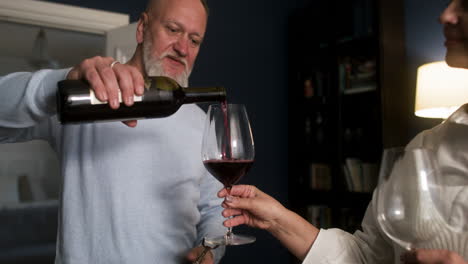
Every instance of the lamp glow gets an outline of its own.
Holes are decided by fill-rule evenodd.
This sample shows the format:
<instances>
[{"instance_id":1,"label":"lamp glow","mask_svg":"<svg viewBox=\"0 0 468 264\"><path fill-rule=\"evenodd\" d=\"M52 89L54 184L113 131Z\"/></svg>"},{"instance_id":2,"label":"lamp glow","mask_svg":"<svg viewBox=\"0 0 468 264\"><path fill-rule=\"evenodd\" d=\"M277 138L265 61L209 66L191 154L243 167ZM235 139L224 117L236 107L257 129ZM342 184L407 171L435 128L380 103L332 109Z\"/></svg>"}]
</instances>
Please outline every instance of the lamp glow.
<instances>
[{"instance_id":1,"label":"lamp glow","mask_svg":"<svg viewBox=\"0 0 468 264\"><path fill-rule=\"evenodd\" d=\"M416 90L415 113L416 116L430 118L441 118L446 119L456 110L462 105L468 102L468 70L459 68L451 68L443 61L421 65L418 69Z\"/></svg>"}]
</instances>

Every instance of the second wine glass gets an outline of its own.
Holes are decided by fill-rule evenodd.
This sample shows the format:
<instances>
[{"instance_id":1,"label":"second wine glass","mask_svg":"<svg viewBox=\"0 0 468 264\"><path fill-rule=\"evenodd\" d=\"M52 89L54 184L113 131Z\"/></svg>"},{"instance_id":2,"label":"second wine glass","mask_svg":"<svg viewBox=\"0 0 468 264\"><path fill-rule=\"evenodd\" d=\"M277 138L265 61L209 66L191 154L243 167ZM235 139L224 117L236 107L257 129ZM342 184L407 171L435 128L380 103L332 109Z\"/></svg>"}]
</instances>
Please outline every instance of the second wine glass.
<instances>
[{"instance_id":1,"label":"second wine glass","mask_svg":"<svg viewBox=\"0 0 468 264\"><path fill-rule=\"evenodd\" d=\"M431 241L443 230L448 229L444 217L446 215L444 203L444 188L438 165L433 151L424 148L406 150L402 148L391 148L384 151L382 161L379 178L379 183L376 194L376 200L375 213L377 217L377 221L384 234L406 250L410 250Z\"/></svg>"},{"instance_id":2,"label":"second wine glass","mask_svg":"<svg viewBox=\"0 0 468 264\"><path fill-rule=\"evenodd\" d=\"M202 161L209 172L225 186L228 190L244 176L253 164L255 152L253 138L249 121L246 110L244 105L236 104L222 104L220 105L211 105L208 110L203 139L202 148ZM255 238L250 236L238 235L232 233L232 229L230 227L225 236L214 238L205 238L205 242L211 245L240 245L254 242Z\"/></svg>"}]
</instances>

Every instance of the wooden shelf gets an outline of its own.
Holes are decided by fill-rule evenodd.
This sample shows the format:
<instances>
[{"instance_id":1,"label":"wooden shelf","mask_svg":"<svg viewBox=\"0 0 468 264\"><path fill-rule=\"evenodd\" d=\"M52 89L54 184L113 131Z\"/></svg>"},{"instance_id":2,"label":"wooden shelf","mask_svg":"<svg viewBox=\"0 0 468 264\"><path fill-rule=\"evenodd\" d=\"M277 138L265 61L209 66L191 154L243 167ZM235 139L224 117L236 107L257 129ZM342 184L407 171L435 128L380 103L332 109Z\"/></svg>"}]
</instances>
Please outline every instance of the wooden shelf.
<instances>
[{"instance_id":1,"label":"wooden shelf","mask_svg":"<svg viewBox=\"0 0 468 264\"><path fill-rule=\"evenodd\" d=\"M367 87L353 88L349 89L345 89L343 92L344 95L351 95L367 93L374 92L378 91L376 86L369 86Z\"/></svg>"},{"instance_id":2,"label":"wooden shelf","mask_svg":"<svg viewBox=\"0 0 468 264\"><path fill-rule=\"evenodd\" d=\"M328 97L324 96L311 96L313 97L305 98L304 99L304 104L309 105L326 105L330 102L329 101Z\"/></svg>"},{"instance_id":3,"label":"wooden shelf","mask_svg":"<svg viewBox=\"0 0 468 264\"><path fill-rule=\"evenodd\" d=\"M294 202L303 206L312 205L324 205L328 206L332 208L350 208L365 209L372 198L372 193L362 192L350 192L346 191L326 190L318 190L308 189L304 188L299 191Z\"/></svg>"},{"instance_id":4,"label":"wooden shelf","mask_svg":"<svg viewBox=\"0 0 468 264\"><path fill-rule=\"evenodd\" d=\"M393 4L383 1L361 0L346 1L342 0L323 1L313 2L307 12L300 13L291 20L290 51L289 59L291 86L305 83L308 78L315 80L314 87L321 92L307 93L317 95L326 95L325 101L321 98L303 98L303 89L290 90L289 97L289 169L289 193L291 207L304 217L316 214L331 218L330 227L344 228L350 232L354 231L372 199L372 192L347 192L347 186L357 186L349 180L343 172L344 161L348 158L352 158L364 164L378 167L383 147L403 139L401 125L393 117L393 113L401 112L404 107L396 98L410 90L404 84L404 67L400 66L404 60L403 1L394 2L398 8L389 7ZM315 186L329 186L315 183L329 183L327 174L331 175L331 190L320 190L310 189L311 183ZM312 170L312 164L329 165L330 174L323 170ZM313 18L319 23L311 23L310 12L318 6L323 7ZM335 19L333 24L322 25L318 22L331 17ZM304 37L303 32L322 32ZM376 180L378 174L368 174L371 180ZM338 10L334 7L339 3L345 7ZM374 188L366 185L366 190Z\"/></svg>"}]
</instances>

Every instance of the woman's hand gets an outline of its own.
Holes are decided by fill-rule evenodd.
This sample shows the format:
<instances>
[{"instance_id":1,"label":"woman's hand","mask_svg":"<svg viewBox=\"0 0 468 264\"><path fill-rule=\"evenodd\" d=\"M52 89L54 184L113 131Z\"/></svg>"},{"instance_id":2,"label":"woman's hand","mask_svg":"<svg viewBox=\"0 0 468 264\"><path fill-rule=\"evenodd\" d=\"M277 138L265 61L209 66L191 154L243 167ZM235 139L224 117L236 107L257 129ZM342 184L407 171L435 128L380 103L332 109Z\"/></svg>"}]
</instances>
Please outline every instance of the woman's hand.
<instances>
[{"instance_id":1,"label":"woman's hand","mask_svg":"<svg viewBox=\"0 0 468 264\"><path fill-rule=\"evenodd\" d=\"M244 224L257 228L265 229L278 239L291 253L301 260L303 260L320 231L297 214L287 209L276 200L253 186L247 185L236 185L229 189L223 189L217 194L221 198L225 198L223 205L224 209L222 213L224 217L234 217L223 222L226 227L231 227Z\"/></svg>"},{"instance_id":2,"label":"woman's hand","mask_svg":"<svg viewBox=\"0 0 468 264\"><path fill-rule=\"evenodd\" d=\"M247 185L235 185L229 191L225 188L218 193L219 198L225 198L223 205L224 209L222 215L227 218L233 216L233 218L227 220L223 223L227 227L231 227L245 224L253 227L267 230L273 228L276 224L278 219L286 209L277 201L275 199L259 190L255 186Z\"/></svg>"}]
</instances>

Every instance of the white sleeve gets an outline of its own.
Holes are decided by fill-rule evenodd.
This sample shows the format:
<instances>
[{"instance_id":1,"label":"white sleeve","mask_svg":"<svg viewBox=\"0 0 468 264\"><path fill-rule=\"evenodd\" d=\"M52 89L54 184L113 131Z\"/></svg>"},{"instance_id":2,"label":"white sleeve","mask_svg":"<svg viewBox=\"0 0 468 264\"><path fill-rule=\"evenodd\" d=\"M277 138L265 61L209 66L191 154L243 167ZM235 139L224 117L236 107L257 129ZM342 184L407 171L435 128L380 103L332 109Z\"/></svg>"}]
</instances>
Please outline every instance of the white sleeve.
<instances>
[{"instance_id":1,"label":"white sleeve","mask_svg":"<svg viewBox=\"0 0 468 264\"><path fill-rule=\"evenodd\" d=\"M374 197L368 207L362 222L363 231L359 230L352 234L339 229L321 229L315 241L303 262L304 264L337 263L394 263L394 252L392 244L382 236L375 220L373 205L375 196L374 191Z\"/></svg>"},{"instance_id":2,"label":"white sleeve","mask_svg":"<svg viewBox=\"0 0 468 264\"><path fill-rule=\"evenodd\" d=\"M362 222L362 227L363 231L358 230L353 234L351 234L339 229L320 230L319 234L307 255L303 263L305 264L336 263L395 263L395 258L402 249L394 244L383 234L376 221L376 217L374 213L376 200L375 197L377 189L375 190L373 198L368 207ZM439 144L440 138L443 133L438 130L445 129L443 123L429 130L424 131L418 134L405 148L410 149L425 147L426 148L433 148Z\"/></svg>"},{"instance_id":3,"label":"white sleeve","mask_svg":"<svg viewBox=\"0 0 468 264\"><path fill-rule=\"evenodd\" d=\"M65 79L70 69L63 69L61 70L41 70L33 73L27 72L19 72L0 77L0 142L4 143L9 142L15 142L29 140L43 137L38 129L39 125L56 114L56 102L55 102L57 86L57 82Z\"/></svg>"}]
</instances>

